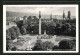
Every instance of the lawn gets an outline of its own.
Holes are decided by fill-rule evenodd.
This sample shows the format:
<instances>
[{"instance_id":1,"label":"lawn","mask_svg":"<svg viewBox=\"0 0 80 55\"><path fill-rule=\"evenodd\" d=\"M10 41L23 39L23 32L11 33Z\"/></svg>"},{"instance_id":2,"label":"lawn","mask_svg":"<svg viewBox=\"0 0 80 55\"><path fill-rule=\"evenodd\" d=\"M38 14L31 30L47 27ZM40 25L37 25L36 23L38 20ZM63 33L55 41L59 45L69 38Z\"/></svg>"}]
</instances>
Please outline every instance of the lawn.
<instances>
[{"instance_id":1,"label":"lawn","mask_svg":"<svg viewBox=\"0 0 80 55\"><path fill-rule=\"evenodd\" d=\"M23 35L21 38L23 38L24 40L23 40L25 42L21 43L22 41L20 42L21 44L19 44L19 42L15 42L18 43L18 44L15 44L16 47L17 47L18 49L22 49L24 50L29 47L28 46L30 46L33 47L35 44L37 39L37 37L38 35L29 35L28 33L27 35ZM59 42L64 39L77 39L75 37L70 37L70 36L56 36L55 40L54 40L54 36L53 35L51 39L41 39L44 42L44 41L49 41L55 44L54 45L58 45ZM30 38L30 39L29 39Z\"/></svg>"}]
</instances>

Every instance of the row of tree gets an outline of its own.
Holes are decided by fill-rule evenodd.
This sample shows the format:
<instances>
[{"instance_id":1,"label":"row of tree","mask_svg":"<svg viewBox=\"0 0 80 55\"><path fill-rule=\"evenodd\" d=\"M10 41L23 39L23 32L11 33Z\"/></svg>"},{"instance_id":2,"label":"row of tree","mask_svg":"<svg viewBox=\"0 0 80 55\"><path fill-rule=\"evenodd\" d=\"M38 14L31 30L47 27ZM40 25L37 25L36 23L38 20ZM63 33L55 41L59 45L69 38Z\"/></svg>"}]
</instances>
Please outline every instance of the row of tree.
<instances>
[{"instance_id":1,"label":"row of tree","mask_svg":"<svg viewBox=\"0 0 80 55\"><path fill-rule=\"evenodd\" d=\"M76 26L75 22L76 24L75 20L66 21L62 22L64 21L59 21L58 19L58 22L55 22L53 21L49 23L47 22L42 22L41 27L41 33L43 34L46 29L46 33L51 35L55 35L53 34L58 35L65 35L72 36L76 36ZM31 24L28 25L28 23L24 24L23 25L23 21L19 21L18 23L17 21L17 26L18 26L22 35L29 33L30 34L38 34L39 30L39 25L38 22L36 26L36 24L31 25L33 24L29 25Z\"/></svg>"},{"instance_id":2,"label":"row of tree","mask_svg":"<svg viewBox=\"0 0 80 55\"><path fill-rule=\"evenodd\" d=\"M15 47L13 43L13 40L19 37L20 33L20 31L18 27L12 26L14 27L12 27L7 30L6 31L6 50L10 50L14 48Z\"/></svg>"},{"instance_id":3,"label":"row of tree","mask_svg":"<svg viewBox=\"0 0 80 55\"><path fill-rule=\"evenodd\" d=\"M54 45L54 43L48 41L42 42L42 40L37 40L35 46L31 49L34 51L50 51L51 50L52 51L57 50L55 51L60 50L71 50L69 49L73 50L71 49L75 50L76 46L75 48L76 44L76 41L72 40L68 40L64 39L65 40L61 40L59 43L59 45Z\"/></svg>"}]
</instances>

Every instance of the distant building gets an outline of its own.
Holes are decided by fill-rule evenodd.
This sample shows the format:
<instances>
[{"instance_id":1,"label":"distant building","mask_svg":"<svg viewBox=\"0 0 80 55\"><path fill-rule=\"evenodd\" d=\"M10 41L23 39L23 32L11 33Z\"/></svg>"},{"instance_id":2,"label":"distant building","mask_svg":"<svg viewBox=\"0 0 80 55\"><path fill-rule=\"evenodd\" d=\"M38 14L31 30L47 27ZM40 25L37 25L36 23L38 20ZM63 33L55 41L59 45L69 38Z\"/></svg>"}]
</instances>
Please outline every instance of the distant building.
<instances>
[{"instance_id":1,"label":"distant building","mask_svg":"<svg viewBox=\"0 0 80 55\"><path fill-rule=\"evenodd\" d=\"M65 14L63 10L63 21L66 20L70 20L71 18L71 13L72 12L68 11L68 14L66 18Z\"/></svg>"},{"instance_id":2,"label":"distant building","mask_svg":"<svg viewBox=\"0 0 80 55\"><path fill-rule=\"evenodd\" d=\"M52 21L53 21L52 14L51 12L50 19Z\"/></svg>"},{"instance_id":3,"label":"distant building","mask_svg":"<svg viewBox=\"0 0 80 55\"><path fill-rule=\"evenodd\" d=\"M24 16L23 19L23 24L26 24L27 22L27 16Z\"/></svg>"},{"instance_id":4,"label":"distant building","mask_svg":"<svg viewBox=\"0 0 80 55\"><path fill-rule=\"evenodd\" d=\"M66 19L65 16L64 10L63 12L63 21Z\"/></svg>"},{"instance_id":5,"label":"distant building","mask_svg":"<svg viewBox=\"0 0 80 55\"><path fill-rule=\"evenodd\" d=\"M70 19L71 19L71 13L72 12L68 11L68 15L67 18Z\"/></svg>"},{"instance_id":6,"label":"distant building","mask_svg":"<svg viewBox=\"0 0 80 55\"><path fill-rule=\"evenodd\" d=\"M15 17L15 21L20 21L20 17Z\"/></svg>"},{"instance_id":7,"label":"distant building","mask_svg":"<svg viewBox=\"0 0 80 55\"><path fill-rule=\"evenodd\" d=\"M23 20L22 16L21 18L20 16L20 20Z\"/></svg>"}]
</instances>

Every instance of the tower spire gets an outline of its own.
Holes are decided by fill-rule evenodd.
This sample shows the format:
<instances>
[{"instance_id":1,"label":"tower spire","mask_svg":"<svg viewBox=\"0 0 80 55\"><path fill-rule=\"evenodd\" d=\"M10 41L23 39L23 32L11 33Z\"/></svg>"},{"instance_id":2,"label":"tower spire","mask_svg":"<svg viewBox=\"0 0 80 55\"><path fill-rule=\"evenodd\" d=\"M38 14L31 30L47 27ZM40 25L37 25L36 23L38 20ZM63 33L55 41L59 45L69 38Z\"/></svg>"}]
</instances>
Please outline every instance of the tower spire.
<instances>
[{"instance_id":1,"label":"tower spire","mask_svg":"<svg viewBox=\"0 0 80 55\"><path fill-rule=\"evenodd\" d=\"M65 14L63 10L63 21L65 18Z\"/></svg>"},{"instance_id":2,"label":"tower spire","mask_svg":"<svg viewBox=\"0 0 80 55\"><path fill-rule=\"evenodd\" d=\"M52 12L50 15L50 19L52 20Z\"/></svg>"},{"instance_id":3,"label":"tower spire","mask_svg":"<svg viewBox=\"0 0 80 55\"><path fill-rule=\"evenodd\" d=\"M70 19L71 19L71 13L72 12L68 11L68 15L67 18Z\"/></svg>"}]
</instances>

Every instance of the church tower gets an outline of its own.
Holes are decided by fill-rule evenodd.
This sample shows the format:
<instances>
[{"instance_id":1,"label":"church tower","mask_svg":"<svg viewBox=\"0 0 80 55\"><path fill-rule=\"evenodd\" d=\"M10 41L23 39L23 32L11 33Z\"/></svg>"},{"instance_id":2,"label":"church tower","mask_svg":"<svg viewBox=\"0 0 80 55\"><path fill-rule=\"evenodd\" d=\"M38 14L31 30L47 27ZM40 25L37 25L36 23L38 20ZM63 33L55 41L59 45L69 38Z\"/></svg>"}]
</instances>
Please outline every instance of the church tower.
<instances>
[{"instance_id":1,"label":"church tower","mask_svg":"<svg viewBox=\"0 0 80 55\"><path fill-rule=\"evenodd\" d=\"M51 12L50 19L52 21L53 21L52 17L52 13Z\"/></svg>"},{"instance_id":2,"label":"church tower","mask_svg":"<svg viewBox=\"0 0 80 55\"><path fill-rule=\"evenodd\" d=\"M63 22L65 18L65 14L63 10Z\"/></svg>"},{"instance_id":3,"label":"church tower","mask_svg":"<svg viewBox=\"0 0 80 55\"><path fill-rule=\"evenodd\" d=\"M72 12L68 11L68 16L67 17L70 21L71 17L71 13Z\"/></svg>"}]
</instances>

